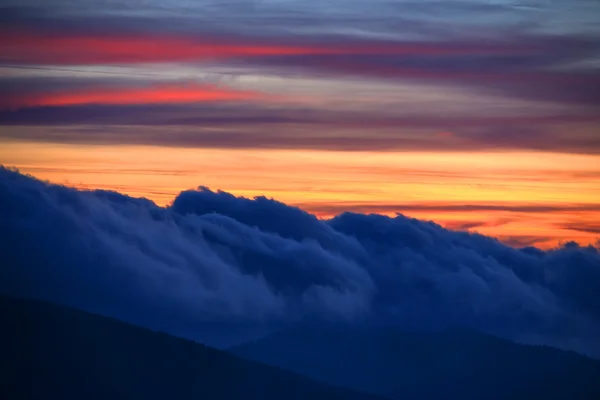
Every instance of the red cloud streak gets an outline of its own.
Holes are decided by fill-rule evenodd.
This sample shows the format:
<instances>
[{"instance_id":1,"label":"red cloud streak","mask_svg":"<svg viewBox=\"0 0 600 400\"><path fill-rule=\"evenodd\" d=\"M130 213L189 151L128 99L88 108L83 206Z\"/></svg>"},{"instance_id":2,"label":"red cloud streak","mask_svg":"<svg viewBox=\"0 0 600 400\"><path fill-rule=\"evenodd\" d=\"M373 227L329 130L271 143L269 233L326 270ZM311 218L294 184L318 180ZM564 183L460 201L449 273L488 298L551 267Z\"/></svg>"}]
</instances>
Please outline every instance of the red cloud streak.
<instances>
[{"instance_id":1,"label":"red cloud streak","mask_svg":"<svg viewBox=\"0 0 600 400\"><path fill-rule=\"evenodd\" d=\"M209 38L167 35L94 35L84 34L75 36L62 33L48 33L32 30L5 30L0 30L0 60L18 63L61 64L81 64L132 63L207 60L240 57L310 55L407 54L420 55L513 53L523 51L533 51L526 46L494 44L484 46L469 44L409 43L377 43L313 44L309 45L293 44L277 44L266 42L253 42L239 39L235 41Z\"/></svg>"},{"instance_id":2,"label":"red cloud streak","mask_svg":"<svg viewBox=\"0 0 600 400\"><path fill-rule=\"evenodd\" d=\"M249 100L264 97L259 94L251 92L237 91L229 89L206 85L188 84L189 85L162 84L148 87L128 88L92 89L68 91L53 93L34 93L10 98L3 106L12 108L42 106L62 106L92 104L110 104L114 105L182 103Z\"/></svg>"}]
</instances>

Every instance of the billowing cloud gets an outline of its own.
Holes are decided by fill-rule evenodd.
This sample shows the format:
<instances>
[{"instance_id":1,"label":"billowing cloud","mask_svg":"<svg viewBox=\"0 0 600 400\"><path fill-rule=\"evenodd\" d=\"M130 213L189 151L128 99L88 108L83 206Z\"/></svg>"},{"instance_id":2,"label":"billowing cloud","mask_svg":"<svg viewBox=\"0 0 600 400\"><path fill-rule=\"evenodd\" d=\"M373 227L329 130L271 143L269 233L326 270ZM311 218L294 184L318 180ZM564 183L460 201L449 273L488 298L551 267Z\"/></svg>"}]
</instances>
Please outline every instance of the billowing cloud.
<instances>
[{"instance_id":1,"label":"billowing cloud","mask_svg":"<svg viewBox=\"0 0 600 400\"><path fill-rule=\"evenodd\" d=\"M222 335L248 327L269 329L278 325L317 319L424 327L465 325L520 340L536 341L600 355L600 301L600 254L596 248L571 245L545 252L535 248L515 249L486 236L447 230L438 225L409 218L345 213L325 222L308 213L267 198L246 199L202 188L180 193L170 207L162 208L149 201L104 191L81 191L45 183L11 170L0 169L0 222L3 234L0 246L4 260L0 269L0 291L8 294L43 298L122 318L128 321L211 342L210 329Z\"/></svg>"}]
</instances>

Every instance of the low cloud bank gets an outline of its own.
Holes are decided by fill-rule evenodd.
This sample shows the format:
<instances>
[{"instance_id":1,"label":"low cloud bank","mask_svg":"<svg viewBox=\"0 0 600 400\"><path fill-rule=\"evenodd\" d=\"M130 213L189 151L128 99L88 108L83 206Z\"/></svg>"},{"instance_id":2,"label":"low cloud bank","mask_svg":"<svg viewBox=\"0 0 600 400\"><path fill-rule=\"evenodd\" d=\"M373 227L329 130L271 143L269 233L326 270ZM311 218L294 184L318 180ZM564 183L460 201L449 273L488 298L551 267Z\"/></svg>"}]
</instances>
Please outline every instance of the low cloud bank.
<instances>
[{"instance_id":1,"label":"low cloud bank","mask_svg":"<svg viewBox=\"0 0 600 400\"><path fill-rule=\"evenodd\" d=\"M325 222L306 212L263 197L248 199L202 188L181 193L168 208L159 207L150 201L105 191L82 191L45 183L11 169L0 168L0 217L2 264L0 268L0 293L48 299L220 346L283 325L309 321L343 321L354 324L379 324L420 329L467 326L517 340L555 345L600 357L600 250L571 244L546 252L535 248L515 249L483 235L447 230L433 223L408 218L345 213Z\"/></svg>"}]
</instances>

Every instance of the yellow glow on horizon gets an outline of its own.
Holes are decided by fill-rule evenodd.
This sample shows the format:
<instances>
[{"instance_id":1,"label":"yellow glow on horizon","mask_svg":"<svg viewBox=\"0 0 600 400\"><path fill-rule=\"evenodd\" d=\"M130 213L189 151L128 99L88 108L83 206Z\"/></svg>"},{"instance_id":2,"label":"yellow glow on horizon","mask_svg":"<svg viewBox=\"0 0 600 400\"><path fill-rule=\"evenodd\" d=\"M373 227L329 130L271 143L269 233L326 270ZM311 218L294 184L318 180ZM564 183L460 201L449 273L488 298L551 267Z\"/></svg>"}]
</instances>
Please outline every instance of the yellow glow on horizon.
<instances>
[{"instance_id":1,"label":"yellow glow on horizon","mask_svg":"<svg viewBox=\"0 0 600 400\"><path fill-rule=\"evenodd\" d=\"M321 217L329 217L342 210L372 211L394 215L396 206L404 214L422 219L429 219L451 227L474 221L482 223L473 229L485 234L502 237L540 237L539 246L551 246L562 240L576 240L584 244L594 243L597 234L564 228L568 224L584 224L600 220L600 212L591 210L564 210L548 212L516 212L481 210L450 211L436 210L401 210L402 205L446 204L459 205L552 205L558 207L600 204L600 157L592 155L522 152L343 152L300 150L207 149L140 146L95 146L6 141L0 145L0 163L18 168L23 172L53 182L80 188L100 188L150 198L160 205L168 205L180 191L205 186L249 197L264 195L292 205L299 205Z\"/></svg>"}]
</instances>

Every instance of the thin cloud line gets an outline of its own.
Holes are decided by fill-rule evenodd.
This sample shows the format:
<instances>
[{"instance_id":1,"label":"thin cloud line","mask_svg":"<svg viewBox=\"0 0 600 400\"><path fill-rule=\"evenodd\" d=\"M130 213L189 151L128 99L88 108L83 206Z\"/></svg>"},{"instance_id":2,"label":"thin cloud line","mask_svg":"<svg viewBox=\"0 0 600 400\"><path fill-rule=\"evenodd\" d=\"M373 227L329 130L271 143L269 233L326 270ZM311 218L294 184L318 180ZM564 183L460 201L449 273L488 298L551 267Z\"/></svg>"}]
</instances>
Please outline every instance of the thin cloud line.
<instances>
[{"instance_id":1,"label":"thin cloud line","mask_svg":"<svg viewBox=\"0 0 600 400\"><path fill-rule=\"evenodd\" d=\"M133 73L110 71L86 70L81 69L77 69L54 67L25 66L17 65L10 65L0 64L0 68L24 69L27 70L45 70L50 71L73 72L89 73L100 74L115 75L138 76L146 76L159 77L164 76L160 74L144 73Z\"/></svg>"}]
</instances>

